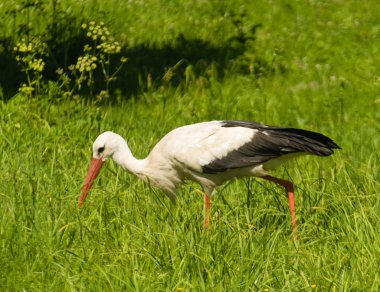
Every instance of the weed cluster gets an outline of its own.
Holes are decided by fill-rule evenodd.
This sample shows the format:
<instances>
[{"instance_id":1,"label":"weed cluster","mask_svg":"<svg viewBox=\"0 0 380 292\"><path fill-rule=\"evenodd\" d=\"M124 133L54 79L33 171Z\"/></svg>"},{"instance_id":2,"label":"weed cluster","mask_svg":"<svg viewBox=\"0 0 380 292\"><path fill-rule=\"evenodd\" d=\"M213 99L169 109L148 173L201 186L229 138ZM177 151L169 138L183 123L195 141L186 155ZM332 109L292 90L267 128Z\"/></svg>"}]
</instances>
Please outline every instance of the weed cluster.
<instances>
[{"instance_id":1,"label":"weed cluster","mask_svg":"<svg viewBox=\"0 0 380 292\"><path fill-rule=\"evenodd\" d=\"M103 100L109 97L110 84L117 79L117 75L128 59L121 55L118 64L111 63L111 59L112 55L120 54L121 50L121 46L111 35L108 29L102 21L98 25L94 20L84 24L80 27L84 30L87 42L83 47L82 53L77 59L76 63L69 65L67 69L59 68L55 71L59 75L58 86L65 96L72 96L79 93L84 89L92 97L97 92L96 98ZM44 87L42 71L43 73L45 66L44 58L48 56L48 45L40 38L35 37L28 41L24 37L14 48L15 58L22 70L26 75L27 82L20 85L19 91L29 97L39 95ZM95 89L95 78L98 84L104 84L104 87Z\"/></svg>"},{"instance_id":2,"label":"weed cluster","mask_svg":"<svg viewBox=\"0 0 380 292\"><path fill-rule=\"evenodd\" d=\"M29 42L24 39L17 43L13 50L14 50L15 54L15 58L17 62L20 66L22 71L26 73L27 84L22 83L19 89L20 92L29 96L36 94L40 94L43 86L42 71L44 70L45 64L43 58L48 55L48 48L46 44L39 38L32 38Z\"/></svg>"}]
</instances>

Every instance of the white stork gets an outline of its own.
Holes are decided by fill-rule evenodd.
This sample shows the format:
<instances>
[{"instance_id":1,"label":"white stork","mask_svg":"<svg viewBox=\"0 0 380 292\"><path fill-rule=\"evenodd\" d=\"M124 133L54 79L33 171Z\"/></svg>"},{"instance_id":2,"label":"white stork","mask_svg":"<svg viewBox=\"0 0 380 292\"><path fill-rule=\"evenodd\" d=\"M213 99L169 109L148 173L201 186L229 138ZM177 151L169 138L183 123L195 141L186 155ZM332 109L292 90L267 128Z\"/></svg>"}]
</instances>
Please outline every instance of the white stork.
<instances>
[{"instance_id":1,"label":"white stork","mask_svg":"<svg viewBox=\"0 0 380 292\"><path fill-rule=\"evenodd\" d=\"M93 144L93 158L81 192L78 207L81 207L88 193L104 162L110 157L123 168L164 191L172 201L176 201L178 187L186 180L191 180L200 184L204 190L205 213L204 226L208 227L210 220L209 212L210 208L210 196L216 187L231 179L247 176L256 176L283 186L288 196L292 223L295 237L297 238L297 226L294 202L294 194L292 182L268 175L267 171L272 170L289 158L304 154L312 154L320 156L328 156L332 154L334 149L341 148L329 138L319 133L300 129L269 126L253 122L227 120L204 122L185 126L174 129L161 139L145 159L136 159L131 152L126 141L119 135L110 131L100 134Z\"/></svg>"}]
</instances>

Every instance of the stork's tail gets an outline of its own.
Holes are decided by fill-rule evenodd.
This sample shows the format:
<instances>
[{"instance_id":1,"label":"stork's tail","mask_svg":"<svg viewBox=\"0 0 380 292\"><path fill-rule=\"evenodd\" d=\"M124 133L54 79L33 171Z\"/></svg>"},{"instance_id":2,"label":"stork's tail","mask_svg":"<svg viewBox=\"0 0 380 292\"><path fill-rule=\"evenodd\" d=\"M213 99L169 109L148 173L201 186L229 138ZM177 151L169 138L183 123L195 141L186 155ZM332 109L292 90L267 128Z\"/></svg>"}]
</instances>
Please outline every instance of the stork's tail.
<instances>
[{"instance_id":1,"label":"stork's tail","mask_svg":"<svg viewBox=\"0 0 380 292\"><path fill-rule=\"evenodd\" d=\"M342 149L332 139L320 133L301 129L272 126L268 126L263 124L253 122L241 121L223 121L223 127L244 127L254 129L259 131L259 134L255 136L256 140L255 148L260 148L260 151L267 153L271 153L281 155L291 153L302 152L322 156L328 156L334 153L334 149Z\"/></svg>"},{"instance_id":2,"label":"stork's tail","mask_svg":"<svg viewBox=\"0 0 380 292\"><path fill-rule=\"evenodd\" d=\"M271 136L288 140L288 145L281 150L285 152L287 148L292 152L296 150L320 156L328 156L334 153L334 149L341 149L341 147L335 143L332 139L320 133L315 132L301 129L291 128L271 127L267 127L269 128L264 130L269 132Z\"/></svg>"}]
</instances>

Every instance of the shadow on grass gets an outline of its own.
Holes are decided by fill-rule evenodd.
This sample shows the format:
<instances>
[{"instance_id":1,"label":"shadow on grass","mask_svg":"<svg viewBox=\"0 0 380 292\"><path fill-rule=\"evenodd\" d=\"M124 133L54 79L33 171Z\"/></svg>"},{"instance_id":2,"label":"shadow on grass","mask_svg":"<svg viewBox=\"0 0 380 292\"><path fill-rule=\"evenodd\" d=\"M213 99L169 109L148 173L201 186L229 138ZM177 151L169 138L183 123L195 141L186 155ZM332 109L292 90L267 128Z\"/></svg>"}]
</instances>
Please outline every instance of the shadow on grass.
<instances>
[{"instance_id":1,"label":"shadow on grass","mask_svg":"<svg viewBox=\"0 0 380 292\"><path fill-rule=\"evenodd\" d=\"M163 45L159 47L146 44L141 44L128 48L124 48L120 56L114 56L114 60L119 60L121 56L126 56L128 61L119 73L117 79L112 85L111 91L119 90L123 96L128 97L145 90L152 84L158 85L162 82L177 85L190 79L195 79L201 76L206 76L211 69L214 78L222 78L233 69L235 73L246 74L258 74L259 71L269 73L270 69L265 62L256 57L254 63L248 57L254 55L253 45L256 31L261 25L256 23L246 34L238 32L236 36L227 39L224 44L217 46L207 41L199 39L189 39L182 35L178 35L174 42ZM46 61L46 66L43 79L56 81L58 77L56 73L57 68L67 68L68 65L76 63L77 58L82 54L83 47L86 42L84 36L78 35L62 41L57 38L52 39L47 42L51 53ZM16 93L20 84L25 81L24 73L20 71L13 54L11 40L0 40L0 84L3 89L4 99L8 99ZM99 92L104 86L101 78L97 75L95 85L95 92Z\"/></svg>"}]
</instances>

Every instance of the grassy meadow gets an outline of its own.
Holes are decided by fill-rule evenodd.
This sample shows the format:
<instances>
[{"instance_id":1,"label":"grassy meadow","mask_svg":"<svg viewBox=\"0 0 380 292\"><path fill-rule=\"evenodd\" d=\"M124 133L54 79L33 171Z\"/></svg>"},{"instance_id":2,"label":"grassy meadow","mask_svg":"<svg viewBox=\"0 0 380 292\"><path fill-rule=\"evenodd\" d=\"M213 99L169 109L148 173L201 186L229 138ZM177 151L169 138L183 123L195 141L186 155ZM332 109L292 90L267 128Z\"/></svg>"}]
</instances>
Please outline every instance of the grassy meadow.
<instances>
[{"instance_id":1,"label":"grassy meadow","mask_svg":"<svg viewBox=\"0 0 380 292\"><path fill-rule=\"evenodd\" d=\"M128 60L116 81L137 90L112 90L108 99L90 98L84 92L69 97L57 90L54 82L43 79L48 89L33 97L10 90L4 82L0 87L0 291L380 291L380 7L378 1L242 1L76 1L62 0L62 10L78 17L76 25L89 20L104 21L121 45ZM250 178L232 182L218 189L212 198L212 228L203 230L203 194L196 184L188 184L181 189L178 205L174 207L163 193L138 180L111 161L104 166L83 208L78 211L77 202L90 160L92 142L101 131L111 130L125 137L133 153L143 158L165 133L178 126L203 121L220 119L241 119L318 131L332 138L342 148L329 158L307 156L291 162L272 174L294 181L299 225L299 241L293 239L287 200L281 188L260 179ZM0 5L1 38L13 38L15 18L20 24L29 15L34 33L42 33L48 28L34 10L20 12L16 17L4 12L18 1L6 1ZM187 56L179 71L175 67L182 53ZM170 68L161 60L174 57L178 56ZM178 44L178 35L187 41ZM190 59L196 53L200 59ZM239 36L246 39L236 42Z\"/></svg>"}]
</instances>

